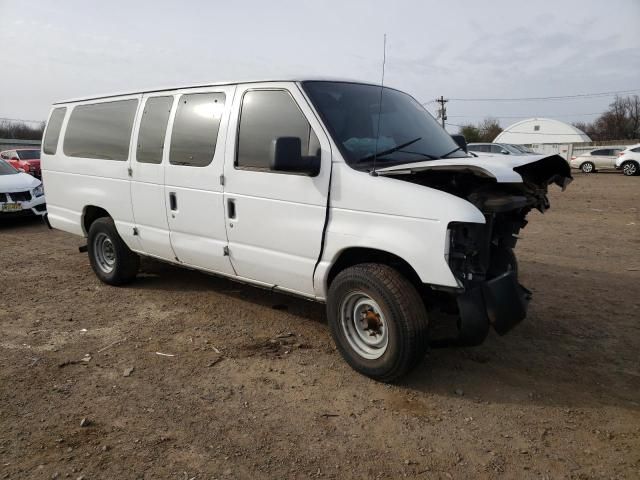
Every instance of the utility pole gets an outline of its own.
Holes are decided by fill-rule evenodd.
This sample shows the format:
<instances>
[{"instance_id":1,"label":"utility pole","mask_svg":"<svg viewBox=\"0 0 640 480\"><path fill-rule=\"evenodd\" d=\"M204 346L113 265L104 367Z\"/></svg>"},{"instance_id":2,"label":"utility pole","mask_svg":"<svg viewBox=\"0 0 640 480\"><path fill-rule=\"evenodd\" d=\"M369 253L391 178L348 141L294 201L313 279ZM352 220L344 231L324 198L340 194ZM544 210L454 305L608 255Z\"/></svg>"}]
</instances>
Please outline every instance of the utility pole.
<instances>
[{"instance_id":1,"label":"utility pole","mask_svg":"<svg viewBox=\"0 0 640 480\"><path fill-rule=\"evenodd\" d=\"M435 102L440 103L440 107L438 111L438 116L441 120L442 124L442 127L445 128L445 122L447 119L446 108L445 104L450 100L444 98L442 95L439 99L438 97Z\"/></svg>"}]
</instances>

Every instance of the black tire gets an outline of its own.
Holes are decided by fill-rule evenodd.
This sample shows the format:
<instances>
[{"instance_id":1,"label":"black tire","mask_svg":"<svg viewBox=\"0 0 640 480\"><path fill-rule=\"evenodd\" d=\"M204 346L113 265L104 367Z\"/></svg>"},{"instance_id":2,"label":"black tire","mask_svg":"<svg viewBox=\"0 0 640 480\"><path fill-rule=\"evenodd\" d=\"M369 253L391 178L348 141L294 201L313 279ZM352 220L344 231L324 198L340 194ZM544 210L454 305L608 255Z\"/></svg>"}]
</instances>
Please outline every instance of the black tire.
<instances>
[{"instance_id":1,"label":"black tire","mask_svg":"<svg viewBox=\"0 0 640 480\"><path fill-rule=\"evenodd\" d=\"M591 162L585 162L580 165L580 167L581 171L586 174L594 173L595 171L595 165Z\"/></svg>"},{"instance_id":2,"label":"black tire","mask_svg":"<svg viewBox=\"0 0 640 480\"><path fill-rule=\"evenodd\" d=\"M328 321L332 336L341 355L354 370L373 379L383 382L392 382L404 376L421 361L428 348L427 317L425 306L417 290L401 273L387 265L370 263L358 265L345 269L336 276L330 286L327 301ZM345 315L343 324L343 311L352 297L361 294L372 300L380 310L382 321L385 326L388 340L383 352L379 358L365 358L353 345L355 334L350 336L352 340L347 339L349 324L353 331L357 329L353 316ZM366 321L361 315L361 326Z\"/></svg>"},{"instance_id":3,"label":"black tire","mask_svg":"<svg viewBox=\"0 0 640 480\"><path fill-rule=\"evenodd\" d=\"M635 176L640 175L640 166L637 162L633 161L624 161L621 166L623 174L623 175L628 176Z\"/></svg>"},{"instance_id":4,"label":"black tire","mask_svg":"<svg viewBox=\"0 0 640 480\"><path fill-rule=\"evenodd\" d=\"M118 286L132 282L136 277L139 267L140 260L138 255L131 251L118 234L112 218L108 217L102 217L94 221L90 227L88 237L88 254L93 271L101 281L110 285Z\"/></svg>"}]
</instances>

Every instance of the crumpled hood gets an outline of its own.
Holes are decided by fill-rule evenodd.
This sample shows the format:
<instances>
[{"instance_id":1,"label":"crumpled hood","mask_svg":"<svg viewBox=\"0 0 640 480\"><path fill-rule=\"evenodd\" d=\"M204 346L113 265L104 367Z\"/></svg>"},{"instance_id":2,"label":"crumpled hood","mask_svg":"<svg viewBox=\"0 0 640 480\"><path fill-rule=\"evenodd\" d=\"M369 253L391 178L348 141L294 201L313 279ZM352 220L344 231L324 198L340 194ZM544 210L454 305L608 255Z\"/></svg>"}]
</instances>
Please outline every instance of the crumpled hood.
<instances>
[{"instance_id":1,"label":"crumpled hood","mask_svg":"<svg viewBox=\"0 0 640 480\"><path fill-rule=\"evenodd\" d=\"M4 193L7 192L11 193L12 192L30 190L41 184L41 181L28 174L22 172L17 174L0 175L0 192Z\"/></svg>"},{"instance_id":2,"label":"crumpled hood","mask_svg":"<svg viewBox=\"0 0 640 480\"><path fill-rule=\"evenodd\" d=\"M505 155L485 155L474 157L440 159L397 165L376 170L377 174L393 176L402 173L432 170L457 171L467 171L476 175L493 178L499 183L523 183L523 169L528 170L534 169L545 170L551 180L564 188L572 179L568 163L558 155L542 155L509 156Z\"/></svg>"}]
</instances>

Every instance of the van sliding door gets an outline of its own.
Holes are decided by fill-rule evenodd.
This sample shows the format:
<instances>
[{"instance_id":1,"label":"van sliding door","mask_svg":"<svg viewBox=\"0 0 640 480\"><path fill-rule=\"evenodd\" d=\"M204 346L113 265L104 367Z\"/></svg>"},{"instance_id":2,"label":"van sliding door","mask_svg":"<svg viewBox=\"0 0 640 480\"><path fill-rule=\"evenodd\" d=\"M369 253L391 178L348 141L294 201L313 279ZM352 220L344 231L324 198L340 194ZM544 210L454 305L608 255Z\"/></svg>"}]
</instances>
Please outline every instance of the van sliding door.
<instances>
[{"instance_id":1,"label":"van sliding door","mask_svg":"<svg viewBox=\"0 0 640 480\"><path fill-rule=\"evenodd\" d=\"M165 151L167 127L174 102L174 95L163 93L144 97L137 125L131 165L131 189L133 212L141 248L145 254L167 260L173 260L175 256L171 246L165 206L164 185L164 164L167 160Z\"/></svg>"},{"instance_id":2,"label":"van sliding door","mask_svg":"<svg viewBox=\"0 0 640 480\"><path fill-rule=\"evenodd\" d=\"M229 112L235 86L220 86L222 87L194 89L178 92L178 98L169 133L168 160L165 165L165 176L164 197L172 247L178 261L186 265L228 275L235 275L226 252L227 242L224 217L222 176L225 145L224 140L227 131Z\"/></svg>"}]
</instances>

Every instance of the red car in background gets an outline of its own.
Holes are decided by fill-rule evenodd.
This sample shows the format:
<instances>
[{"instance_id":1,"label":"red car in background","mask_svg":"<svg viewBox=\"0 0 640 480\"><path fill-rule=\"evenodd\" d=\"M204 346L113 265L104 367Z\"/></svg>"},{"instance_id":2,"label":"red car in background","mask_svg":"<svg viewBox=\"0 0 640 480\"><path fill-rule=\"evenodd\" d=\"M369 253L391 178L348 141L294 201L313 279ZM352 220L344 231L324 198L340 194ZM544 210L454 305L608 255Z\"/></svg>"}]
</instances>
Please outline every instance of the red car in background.
<instances>
[{"instance_id":1,"label":"red car in background","mask_svg":"<svg viewBox=\"0 0 640 480\"><path fill-rule=\"evenodd\" d=\"M40 148L16 148L18 149L7 150L0 152L0 158L8 162L15 168L25 170L23 171L41 180L40 153Z\"/></svg>"}]
</instances>

